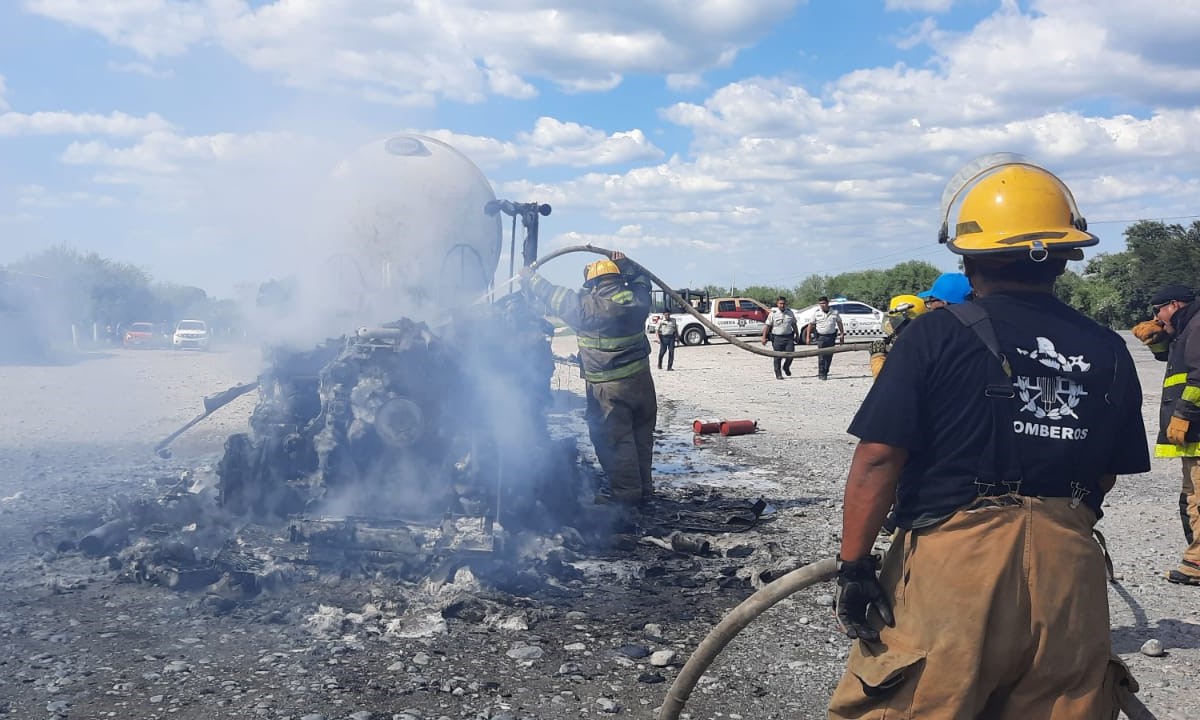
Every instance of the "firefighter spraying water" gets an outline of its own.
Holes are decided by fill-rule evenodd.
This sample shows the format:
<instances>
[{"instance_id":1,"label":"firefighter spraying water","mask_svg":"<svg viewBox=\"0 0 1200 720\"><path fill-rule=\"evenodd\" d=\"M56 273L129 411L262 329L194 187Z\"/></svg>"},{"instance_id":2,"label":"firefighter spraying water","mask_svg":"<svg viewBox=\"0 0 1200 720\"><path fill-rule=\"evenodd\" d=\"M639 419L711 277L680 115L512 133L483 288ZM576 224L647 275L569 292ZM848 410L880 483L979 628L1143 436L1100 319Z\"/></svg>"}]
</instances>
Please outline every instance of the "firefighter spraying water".
<instances>
[{"instance_id":1,"label":"firefighter spraying water","mask_svg":"<svg viewBox=\"0 0 1200 720\"><path fill-rule=\"evenodd\" d=\"M773 358L871 349L867 343L793 352L767 350L739 340L709 322L651 272L618 251L587 245L563 248L538 258L538 229L550 206L497 200L479 170L450 147L429 138L399 135L364 147L334 172L337 204L351 218L338 245L358 272L348 273L357 288L334 288L344 300L338 318L354 318L359 329L310 351L280 350L255 386L260 394L249 433L231 437L221 464L222 500L238 512L265 515L378 512L478 517L501 524L577 504L580 494L554 483L575 460L555 453L546 428L545 395L553 365L543 310L560 317L578 331L583 376L588 381L589 425L599 461L612 483L611 499L635 509L651 497L650 455L655 410L630 399L654 398L644 326L649 286L655 284L713 332L741 349ZM870 551L877 527L896 497L894 476L882 494L868 492L863 458L856 456L849 483L842 557L801 568L751 597L712 632L677 678L658 717L675 719L709 661L755 616L797 590L837 576L839 583L838 615L850 636L858 638L844 685L835 697L832 717L859 717L857 708L914 696L904 656L879 655L871 644L900 632L931 623L887 603L894 575L878 576ZM948 196L960 216L943 240L966 258L968 274L1002 294L1024 278L1018 269L1051 267L1093 242L1065 186L1045 170L1022 160L973 166ZM1055 500L1051 509L1038 507L1020 490L950 498L931 510L906 498L905 489L929 468L912 470L900 484L900 533L925 528L913 519L941 510L939 521L983 501L1003 512L1040 512L1088 556L1079 581L1095 582L1086 528L1108 474L1134 471L1138 461L1116 458L1059 492L1036 491ZM1100 611L1090 612L1103 595L1102 579L1098 600L1079 611L1097 645L1078 672L1089 690L1080 701L1107 712L1121 704L1132 717L1149 717L1130 694L1137 686L1108 661ZM958 322L957 315L920 312L921 302L897 297L889 310L907 339L892 350L873 396L886 394L910 364L933 315ZM552 286L535 269L565 254L579 252L604 256L586 267L582 290ZM1048 366L1041 340L1009 337L1002 329L1006 373ZM985 205L975 189L999 178L1019 197L1037 199L1016 217ZM500 217L513 219L508 280L493 282L503 248ZM983 386L990 384L992 354L986 339L974 349ZM1111 396L1134 403L1137 392L1113 393L1098 388L1075 396L1093 404ZM873 656L885 657L896 672L877 678L864 669ZM541 438L517 469L508 443L530 447L530 438ZM1096 442L1106 435L1097 427L1071 430L1071 437ZM1070 382L1091 382L1076 364L1058 365ZM966 348L975 339L969 318L954 328ZM1089 407L1075 410L1075 419L1124 411ZM474 298L488 308L473 321L462 313ZM882 691L856 696L852 688L878 680ZM994 399L980 408L979 418L1002 412ZM495 296L520 278L527 292ZM895 457L883 464L898 476L907 458ZM863 427L864 446L888 445ZM985 306L1003 320L1008 307L998 300ZM517 219L525 229L517 271ZM1010 487L997 464L995 487ZM996 458L983 447L971 457ZM1038 422L1063 422L1068 412ZM484 368L488 382L470 381ZM930 707L944 707L940 694ZM1067 317L1064 329L1080 325Z\"/></svg>"}]
</instances>

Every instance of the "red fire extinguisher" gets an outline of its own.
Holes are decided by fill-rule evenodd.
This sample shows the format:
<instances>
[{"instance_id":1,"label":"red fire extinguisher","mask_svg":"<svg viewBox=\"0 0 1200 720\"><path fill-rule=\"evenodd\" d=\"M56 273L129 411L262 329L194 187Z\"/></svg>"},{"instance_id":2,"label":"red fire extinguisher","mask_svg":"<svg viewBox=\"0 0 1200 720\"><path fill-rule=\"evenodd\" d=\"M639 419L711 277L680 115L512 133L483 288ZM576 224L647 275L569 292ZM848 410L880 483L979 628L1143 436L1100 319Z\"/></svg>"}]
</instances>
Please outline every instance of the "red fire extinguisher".
<instances>
[{"instance_id":1,"label":"red fire extinguisher","mask_svg":"<svg viewBox=\"0 0 1200 720\"><path fill-rule=\"evenodd\" d=\"M756 432L757 428L757 421L753 420L728 420L720 422L720 433L725 436L749 434Z\"/></svg>"}]
</instances>

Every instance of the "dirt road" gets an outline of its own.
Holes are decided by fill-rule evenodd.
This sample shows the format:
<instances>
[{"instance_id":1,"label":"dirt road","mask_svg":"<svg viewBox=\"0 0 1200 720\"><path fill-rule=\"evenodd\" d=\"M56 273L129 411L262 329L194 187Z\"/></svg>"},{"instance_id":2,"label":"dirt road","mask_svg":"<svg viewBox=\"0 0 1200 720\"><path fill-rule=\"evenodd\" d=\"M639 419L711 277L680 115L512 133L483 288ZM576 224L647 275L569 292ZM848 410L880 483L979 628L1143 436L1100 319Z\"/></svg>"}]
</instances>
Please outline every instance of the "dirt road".
<instances>
[{"instance_id":1,"label":"dirt road","mask_svg":"<svg viewBox=\"0 0 1200 720\"><path fill-rule=\"evenodd\" d=\"M155 494L161 486L216 461L227 433L243 430L254 397L240 399L180 441L171 461L159 460L149 451L154 442L201 410L200 397L253 377L257 361L252 351L195 353L113 350L64 367L0 367L0 395L9 402L0 425L0 716L38 718L401 718L574 718L586 715L650 718L682 661L723 613L745 597L759 572L831 556L838 545L841 488L854 442L843 430L871 384L865 354L837 355L829 382L816 380L815 360L798 360L791 379L775 381L768 360L718 344L678 350L675 372L656 372L660 401L658 481L669 495L715 488L732 497L769 499L774 518L749 531L712 536L717 552L710 558L681 557L650 548L577 561L580 575L558 594L487 596L504 622L454 617L433 633L387 633L375 618L414 607L428 587L397 587L385 577L309 576L244 606L228 607L209 595L177 593L155 586L118 583L109 563L50 548L40 531L95 523L110 502ZM1182 547L1177 515L1178 463L1157 460L1151 474L1119 480L1103 521L1121 581L1110 591L1115 644L1143 684L1142 698L1162 718L1200 717L1200 701L1191 690L1200 671L1200 592L1161 580ZM746 630L718 660L687 706L692 718L817 718L839 674L849 643L835 630L826 586L794 596ZM710 416L759 420L760 433L693 444L691 419ZM1149 427L1155 426L1161 367L1136 347ZM563 368L553 378L556 389L580 393L583 382ZM1163 657L1144 657L1137 649L1154 637L1167 648ZM556 339L559 354L574 352L573 338ZM560 418L579 428L577 407Z\"/></svg>"}]
</instances>

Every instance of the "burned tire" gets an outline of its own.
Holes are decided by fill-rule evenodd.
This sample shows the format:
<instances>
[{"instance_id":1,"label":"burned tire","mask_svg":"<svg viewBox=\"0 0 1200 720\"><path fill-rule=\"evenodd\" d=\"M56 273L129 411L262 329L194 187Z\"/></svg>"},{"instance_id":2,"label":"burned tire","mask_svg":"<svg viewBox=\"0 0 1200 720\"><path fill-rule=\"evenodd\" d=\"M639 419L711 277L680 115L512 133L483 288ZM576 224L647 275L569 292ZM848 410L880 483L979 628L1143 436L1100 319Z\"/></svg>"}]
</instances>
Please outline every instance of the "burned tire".
<instances>
[{"instance_id":1,"label":"burned tire","mask_svg":"<svg viewBox=\"0 0 1200 720\"><path fill-rule=\"evenodd\" d=\"M699 325L690 325L684 329L681 335L681 339L684 345L689 346L701 345L706 341L706 334L703 327Z\"/></svg>"}]
</instances>

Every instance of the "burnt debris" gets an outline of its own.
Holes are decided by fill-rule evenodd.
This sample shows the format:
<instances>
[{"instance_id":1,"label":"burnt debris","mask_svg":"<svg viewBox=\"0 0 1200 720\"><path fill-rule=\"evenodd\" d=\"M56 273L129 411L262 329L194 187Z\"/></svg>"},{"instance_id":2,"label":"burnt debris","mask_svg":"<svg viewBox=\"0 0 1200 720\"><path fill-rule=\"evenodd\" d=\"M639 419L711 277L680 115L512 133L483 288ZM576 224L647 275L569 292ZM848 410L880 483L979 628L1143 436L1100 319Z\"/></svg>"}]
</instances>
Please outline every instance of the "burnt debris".
<instances>
[{"instance_id":1,"label":"burnt debris","mask_svg":"<svg viewBox=\"0 0 1200 720\"><path fill-rule=\"evenodd\" d=\"M509 528L534 529L547 522L562 523L578 511L578 481L572 442L552 440L546 421L553 361L547 340L550 328L515 295L510 301L453 320L437 333L406 318L378 328L364 328L310 350L273 349L268 368L259 378L259 401L250 420L250 432L229 437L218 470L221 506L231 513L258 521L294 517L351 516L439 524L446 518L473 517Z\"/></svg>"},{"instance_id":2,"label":"burnt debris","mask_svg":"<svg viewBox=\"0 0 1200 720\"><path fill-rule=\"evenodd\" d=\"M158 499L118 503L67 548L104 558L123 580L204 593L203 607L225 614L269 590L328 577L387 578L411 586L477 587L518 597L570 598L578 595L587 557L636 554L650 546L673 557L722 563L709 540L689 533L738 533L772 513L765 502L729 502L713 496L684 503L663 498L632 520L615 507L595 504L598 479L588 463L580 463L570 423L549 422L554 404L550 386L556 363L548 342L553 329L516 294L491 305L456 314L436 329L408 319L356 331L305 350L276 347L267 352L267 367L257 380L205 399L205 415L237 395L257 389L258 399L245 431L229 436L215 469L196 469L168 482ZM725 566L718 581L720 587L750 583L750 576ZM437 594L439 604L449 607L470 596L457 591Z\"/></svg>"}]
</instances>

